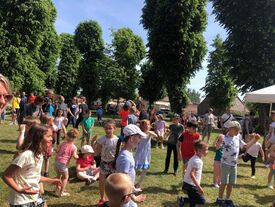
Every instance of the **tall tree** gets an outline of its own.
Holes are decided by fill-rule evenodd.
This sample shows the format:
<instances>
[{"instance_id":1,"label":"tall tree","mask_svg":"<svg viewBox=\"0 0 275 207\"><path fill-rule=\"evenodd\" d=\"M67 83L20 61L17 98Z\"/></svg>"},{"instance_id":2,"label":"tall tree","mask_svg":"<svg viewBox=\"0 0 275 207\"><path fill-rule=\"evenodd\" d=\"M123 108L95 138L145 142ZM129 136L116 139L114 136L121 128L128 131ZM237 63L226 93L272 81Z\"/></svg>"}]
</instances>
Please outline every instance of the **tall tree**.
<instances>
[{"instance_id":1,"label":"tall tree","mask_svg":"<svg viewBox=\"0 0 275 207\"><path fill-rule=\"evenodd\" d=\"M2 73L9 77L16 91L21 89L41 91L44 89L44 81L46 78L45 72L41 71L38 62L40 55L40 49L45 37L45 33L53 24L55 17L55 8L50 0L27 0L23 1L12 0L8 1L1 1L0 6L0 20L1 24L0 35L0 48L1 52L0 57L0 63L1 73Z\"/></svg>"},{"instance_id":2,"label":"tall tree","mask_svg":"<svg viewBox=\"0 0 275 207\"><path fill-rule=\"evenodd\" d=\"M213 4L215 14L217 19L223 27L227 30L228 36L225 42L226 47L228 51L228 59L227 63L230 67L230 71L237 85L243 93L251 90L255 90L275 84L275 11L275 1L265 0L258 1L256 0L250 0L249 3L244 0L210 0ZM263 126L266 121L266 114L265 107L262 105L259 112L261 125Z\"/></svg>"},{"instance_id":3,"label":"tall tree","mask_svg":"<svg viewBox=\"0 0 275 207\"><path fill-rule=\"evenodd\" d=\"M213 42L212 46L214 50L210 52L208 62L208 74L206 78L206 83L203 89L208 97L210 98L210 106L214 107L218 111L222 113L226 110L226 108L230 106L234 99L237 95L237 90L231 77L229 73L230 67L226 66L227 56L227 52L223 44L223 41L219 35L217 35Z\"/></svg>"},{"instance_id":4,"label":"tall tree","mask_svg":"<svg viewBox=\"0 0 275 207\"><path fill-rule=\"evenodd\" d=\"M64 33L60 35L61 42L61 46L60 61L58 67L57 80L58 84L56 86L57 93L61 94L67 99L71 98L76 95L77 91L79 88L78 76L79 74L79 68L81 57L80 53L74 42L74 35Z\"/></svg>"},{"instance_id":5,"label":"tall tree","mask_svg":"<svg viewBox=\"0 0 275 207\"><path fill-rule=\"evenodd\" d=\"M196 89L190 89L188 88L186 92L187 92L187 95L188 97L192 103L198 103L196 104L200 103L201 93L200 95L199 91L194 90Z\"/></svg>"},{"instance_id":6,"label":"tall tree","mask_svg":"<svg viewBox=\"0 0 275 207\"><path fill-rule=\"evenodd\" d=\"M141 61L145 56L145 47L142 38L134 34L132 30L128 28L122 28L112 32L113 39L112 41L113 55L114 59L118 64L122 68L123 68L127 76L126 76L124 81L127 87L123 88L120 92L120 96L129 99L133 99L136 94L136 90L139 86L141 80L140 75L136 67Z\"/></svg>"},{"instance_id":7,"label":"tall tree","mask_svg":"<svg viewBox=\"0 0 275 207\"><path fill-rule=\"evenodd\" d=\"M95 21L85 21L80 23L77 27L75 31L75 43L82 55L82 57L79 76L80 80L80 85L83 90L83 94L87 97L89 105L92 100L96 100L99 95L99 79L100 81L99 72L97 66L97 62L103 58L104 43L102 37L102 30L99 24Z\"/></svg>"},{"instance_id":8,"label":"tall tree","mask_svg":"<svg viewBox=\"0 0 275 207\"><path fill-rule=\"evenodd\" d=\"M154 65L159 71L161 78L166 86L172 110L175 112L181 112L182 107L186 106L187 100L186 89L186 85L197 70L201 69L201 63L206 53L206 45L202 33L205 29L207 20L207 14L205 10L207 0L177 0L173 1L167 0L162 0L158 1L154 0L145 0L142 17L142 23L144 28L148 30L148 35L149 57L152 61Z\"/></svg>"},{"instance_id":9,"label":"tall tree","mask_svg":"<svg viewBox=\"0 0 275 207\"><path fill-rule=\"evenodd\" d=\"M159 75L159 71L155 68L154 69L153 64L148 61L141 65L141 74L142 82L139 88L139 92L140 94L144 99L149 101L149 106L151 109L152 104L156 101L163 98L165 95L165 88L163 84L161 83Z\"/></svg>"}]
</instances>

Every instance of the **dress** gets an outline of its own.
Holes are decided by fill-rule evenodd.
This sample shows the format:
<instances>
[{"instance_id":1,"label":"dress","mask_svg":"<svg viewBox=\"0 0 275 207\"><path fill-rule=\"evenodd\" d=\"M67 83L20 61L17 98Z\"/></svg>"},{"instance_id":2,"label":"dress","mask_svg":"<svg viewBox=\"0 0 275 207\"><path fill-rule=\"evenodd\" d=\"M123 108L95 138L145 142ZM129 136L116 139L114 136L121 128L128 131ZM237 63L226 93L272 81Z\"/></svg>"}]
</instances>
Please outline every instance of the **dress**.
<instances>
[{"instance_id":1,"label":"dress","mask_svg":"<svg viewBox=\"0 0 275 207\"><path fill-rule=\"evenodd\" d=\"M138 169L148 169L150 168L151 154L151 138L149 134L148 137L145 139L141 139L141 140L138 145L136 150L135 157L135 168Z\"/></svg>"}]
</instances>

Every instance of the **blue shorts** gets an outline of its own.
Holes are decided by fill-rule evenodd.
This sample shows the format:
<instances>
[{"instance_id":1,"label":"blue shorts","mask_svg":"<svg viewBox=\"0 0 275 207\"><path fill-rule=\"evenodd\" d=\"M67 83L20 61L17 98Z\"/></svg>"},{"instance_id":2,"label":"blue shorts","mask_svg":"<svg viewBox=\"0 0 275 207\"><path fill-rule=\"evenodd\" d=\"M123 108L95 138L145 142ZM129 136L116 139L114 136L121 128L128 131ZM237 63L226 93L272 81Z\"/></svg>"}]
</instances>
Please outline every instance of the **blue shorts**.
<instances>
[{"instance_id":1,"label":"blue shorts","mask_svg":"<svg viewBox=\"0 0 275 207\"><path fill-rule=\"evenodd\" d=\"M224 163L221 163L221 184L226 184L224 185L229 184L236 184L237 178L237 166L231 166Z\"/></svg>"},{"instance_id":2,"label":"blue shorts","mask_svg":"<svg viewBox=\"0 0 275 207\"><path fill-rule=\"evenodd\" d=\"M65 164L61 163L57 161L55 163L55 167L57 171L61 173L68 172L68 166Z\"/></svg>"}]
</instances>

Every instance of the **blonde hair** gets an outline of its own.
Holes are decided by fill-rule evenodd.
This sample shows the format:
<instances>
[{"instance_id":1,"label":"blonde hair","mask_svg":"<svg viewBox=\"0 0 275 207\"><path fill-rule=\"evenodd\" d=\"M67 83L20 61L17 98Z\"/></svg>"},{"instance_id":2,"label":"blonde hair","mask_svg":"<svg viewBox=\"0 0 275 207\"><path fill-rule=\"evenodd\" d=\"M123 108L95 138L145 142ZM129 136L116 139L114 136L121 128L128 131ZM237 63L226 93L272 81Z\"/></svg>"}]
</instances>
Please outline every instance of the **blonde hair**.
<instances>
[{"instance_id":1,"label":"blonde hair","mask_svg":"<svg viewBox=\"0 0 275 207\"><path fill-rule=\"evenodd\" d=\"M149 123L150 125L150 121L148 120L141 120L140 123L140 128L144 133L145 130L145 128Z\"/></svg>"},{"instance_id":2,"label":"blonde hair","mask_svg":"<svg viewBox=\"0 0 275 207\"><path fill-rule=\"evenodd\" d=\"M42 115L40 119L42 124L49 124L49 122L54 120L54 117L53 117L49 115Z\"/></svg>"},{"instance_id":3,"label":"blonde hair","mask_svg":"<svg viewBox=\"0 0 275 207\"><path fill-rule=\"evenodd\" d=\"M13 93L11 91L11 89L10 84L8 79L0 73L0 84L1 82L9 94Z\"/></svg>"},{"instance_id":4,"label":"blonde hair","mask_svg":"<svg viewBox=\"0 0 275 207\"><path fill-rule=\"evenodd\" d=\"M79 133L77 129L72 129L67 132L67 136L70 138L75 139L77 138L78 134Z\"/></svg>"},{"instance_id":5,"label":"blonde hair","mask_svg":"<svg viewBox=\"0 0 275 207\"><path fill-rule=\"evenodd\" d=\"M28 126L31 126L35 124L39 124L42 122L36 117L30 116L26 116L23 120L22 124L24 124Z\"/></svg>"},{"instance_id":6,"label":"blonde hair","mask_svg":"<svg viewBox=\"0 0 275 207\"><path fill-rule=\"evenodd\" d=\"M132 182L130 177L129 176L129 175L122 173L113 173L106 179L105 184L105 191L106 195L110 201L118 201L118 198L122 203L123 196L127 195L127 194L131 193L132 189Z\"/></svg>"}]
</instances>

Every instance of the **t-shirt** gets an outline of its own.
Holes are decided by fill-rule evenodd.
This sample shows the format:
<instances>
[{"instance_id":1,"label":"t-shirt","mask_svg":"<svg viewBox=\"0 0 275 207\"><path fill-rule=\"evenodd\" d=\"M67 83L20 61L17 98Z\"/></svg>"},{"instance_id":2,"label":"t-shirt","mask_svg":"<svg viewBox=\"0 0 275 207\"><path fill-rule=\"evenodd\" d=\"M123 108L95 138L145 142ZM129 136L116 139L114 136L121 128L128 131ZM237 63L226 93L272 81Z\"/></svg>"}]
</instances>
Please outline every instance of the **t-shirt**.
<instances>
[{"instance_id":1,"label":"t-shirt","mask_svg":"<svg viewBox=\"0 0 275 207\"><path fill-rule=\"evenodd\" d=\"M24 185L31 186L33 191L34 190L39 190L39 183L41 175L41 171L43 162L43 156L41 155L38 159L34 157L33 151L27 150L17 156L12 162L13 165L16 165L20 167L19 172L14 175L14 179L20 188L24 188ZM9 203L13 205L20 205L25 204L30 202L34 202L38 199L38 194L32 195L18 193L12 189L11 188L9 199Z\"/></svg>"},{"instance_id":2,"label":"t-shirt","mask_svg":"<svg viewBox=\"0 0 275 207\"><path fill-rule=\"evenodd\" d=\"M197 169L196 170L195 175L196 180L200 185L201 179L203 164L203 162L201 158L196 155L194 155L188 162L187 168L185 173L184 176L184 182L185 182L191 185L195 186L195 185L191 178L191 173L193 168Z\"/></svg>"},{"instance_id":3,"label":"t-shirt","mask_svg":"<svg viewBox=\"0 0 275 207\"><path fill-rule=\"evenodd\" d=\"M181 134L183 133L184 129L183 125L179 124L175 125L177 124L171 124L169 127L170 131L170 135L169 135L167 143L171 144L176 145L177 142Z\"/></svg>"},{"instance_id":4,"label":"t-shirt","mask_svg":"<svg viewBox=\"0 0 275 207\"><path fill-rule=\"evenodd\" d=\"M77 148L72 142L62 142L64 143L60 144L57 150L56 155L56 160L60 163L67 165L69 162L74 153L76 152Z\"/></svg>"},{"instance_id":5,"label":"t-shirt","mask_svg":"<svg viewBox=\"0 0 275 207\"><path fill-rule=\"evenodd\" d=\"M211 112L211 114L207 113L204 115L204 120L206 125L209 125L214 126L214 116Z\"/></svg>"},{"instance_id":6,"label":"t-shirt","mask_svg":"<svg viewBox=\"0 0 275 207\"><path fill-rule=\"evenodd\" d=\"M147 112L142 110L140 113L139 118L139 120L148 120L149 118L149 116Z\"/></svg>"},{"instance_id":7,"label":"t-shirt","mask_svg":"<svg viewBox=\"0 0 275 207\"><path fill-rule=\"evenodd\" d=\"M165 129L165 121L161 120L157 120L159 121L155 121L154 124L154 130L157 131L162 131L162 133Z\"/></svg>"},{"instance_id":8,"label":"t-shirt","mask_svg":"<svg viewBox=\"0 0 275 207\"><path fill-rule=\"evenodd\" d=\"M81 117L82 119L84 112L88 109L88 105L85 103L83 103L79 105L79 108L80 112L79 117Z\"/></svg>"},{"instance_id":9,"label":"t-shirt","mask_svg":"<svg viewBox=\"0 0 275 207\"><path fill-rule=\"evenodd\" d=\"M129 114L127 117L128 124L136 124L138 120L138 117L137 116L133 114Z\"/></svg>"},{"instance_id":10,"label":"t-shirt","mask_svg":"<svg viewBox=\"0 0 275 207\"><path fill-rule=\"evenodd\" d=\"M36 96L29 96L28 99L28 103L34 103L34 102L36 98Z\"/></svg>"},{"instance_id":11,"label":"t-shirt","mask_svg":"<svg viewBox=\"0 0 275 207\"><path fill-rule=\"evenodd\" d=\"M118 113L121 115L121 126L126 126L127 124L126 119L127 121L127 117L129 113L128 109L127 111L123 110Z\"/></svg>"},{"instance_id":12,"label":"t-shirt","mask_svg":"<svg viewBox=\"0 0 275 207\"><path fill-rule=\"evenodd\" d=\"M118 137L114 135L112 138L106 138L106 136L101 137L97 142L101 145L102 145L101 156L101 160L106 162L110 162L114 160L115 156L116 147L118 139Z\"/></svg>"},{"instance_id":13,"label":"t-shirt","mask_svg":"<svg viewBox=\"0 0 275 207\"><path fill-rule=\"evenodd\" d=\"M223 123L222 127L227 128L229 127L229 124L234 118L235 117L231 114L226 113L221 116L221 117L223 121Z\"/></svg>"},{"instance_id":14,"label":"t-shirt","mask_svg":"<svg viewBox=\"0 0 275 207\"><path fill-rule=\"evenodd\" d=\"M12 100L12 107L15 109L19 109L20 107L20 100L22 100L18 97L14 97Z\"/></svg>"},{"instance_id":15,"label":"t-shirt","mask_svg":"<svg viewBox=\"0 0 275 207\"><path fill-rule=\"evenodd\" d=\"M56 109L61 109L63 112L63 116L66 117L67 117L68 109L68 108L67 104L63 102L64 103L58 104L57 105Z\"/></svg>"},{"instance_id":16,"label":"t-shirt","mask_svg":"<svg viewBox=\"0 0 275 207\"><path fill-rule=\"evenodd\" d=\"M189 160L195 153L194 144L194 142L200 138L200 134L197 132L190 134L189 131L186 130L179 139L180 142L181 140L181 150L182 156L185 160Z\"/></svg>"},{"instance_id":17,"label":"t-shirt","mask_svg":"<svg viewBox=\"0 0 275 207\"><path fill-rule=\"evenodd\" d=\"M116 161L116 172L120 173L124 173L129 175L131 179L133 184L135 183L135 177L136 173L134 167L135 167L135 163L132 152L131 152L127 150L122 150L119 154Z\"/></svg>"},{"instance_id":18,"label":"t-shirt","mask_svg":"<svg viewBox=\"0 0 275 207\"><path fill-rule=\"evenodd\" d=\"M62 125L64 121L65 118L63 116L57 117L59 116L55 117L54 122L54 123L60 131L61 128L62 130Z\"/></svg>"},{"instance_id":19,"label":"t-shirt","mask_svg":"<svg viewBox=\"0 0 275 207\"><path fill-rule=\"evenodd\" d=\"M239 149L246 145L246 144L241 138L239 135L232 137L231 137L228 135L227 134L224 138L223 147L223 153L221 161L223 163L232 166L236 166L239 153Z\"/></svg>"},{"instance_id":20,"label":"t-shirt","mask_svg":"<svg viewBox=\"0 0 275 207\"><path fill-rule=\"evenodd\" d=\"M91 165L95 164L95 161L93 156L91 155L90 155L86 157L86 159L83 157L79 157L81 158L77 159L76 163L80 165L81 168L91 167Z\"/></svg>"},{"instance_id":21,"label":"t-shirt","mask_svg":"<svg viewBox=\"0 0 275 207\"><path fill-rule=\"evenodd\" d=\"M197 120L197 118L195 116L191 117L193 116L189 116L188 121L189 122L196 122Z\"/></svg>"},{"instance_id":22,"label":"t-shirt","mask_svg":"<svg viewBox=\"0 0 275 207\"><path fill-rule=\"evenodd\" d=\"M76 116L76 114L78 111L78 105L76 104L71 104L70 106L70 110L73 115Z\"/></svg>"},{"instance_id":23,"label":"t-shirt","mask_svg":"<svg viewBox=\"0 0 275 207\"><path fill-rule=\"evenodd\" d=\"M247 153L253 157L257 158L258 156L258 154L262 146L259 142L254 143L248 150L247 148Z\"/></svg>"},{"instance_id":24,"label":"t-shirt","mask_svg":"<svg viewBox=\"0 0 275 207\"><path fill-rule=\"evenodd\" d=\"M92 117L84 117L81 123L85 124L84 125L84 127L86 130L90 130L93 125L95 121Z\"/></svg>"}]
</instances>

